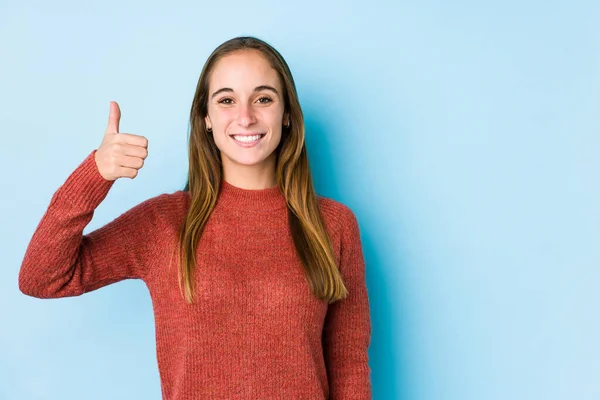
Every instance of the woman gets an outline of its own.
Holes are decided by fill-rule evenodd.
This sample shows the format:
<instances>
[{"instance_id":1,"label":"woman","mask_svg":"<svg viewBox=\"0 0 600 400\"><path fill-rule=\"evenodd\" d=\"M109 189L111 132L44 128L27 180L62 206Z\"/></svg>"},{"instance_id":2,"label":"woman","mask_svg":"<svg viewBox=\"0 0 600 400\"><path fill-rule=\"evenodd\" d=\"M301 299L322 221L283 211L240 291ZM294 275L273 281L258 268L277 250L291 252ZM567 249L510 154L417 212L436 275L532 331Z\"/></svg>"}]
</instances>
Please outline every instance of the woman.
<instances>
[{"instance_id":1,"label":"woman","mask_svg":"<svg viewBox=\"0 0 600 400\"><path fill-rule=\"evenodd\" d=\"M135 178L147 155L148 141L142 136L119 133L120 109L113 101L103 143L74 170L53 197L28 246L18 278L21 292L40 298L76 296L125 279L141 278L149 289L155 316L157 355L163 399L371 399L371 389L368 356L371 328L364 262L357 219L346 205L315 194L307 158L303 116L290 70L281 55L265 42L253 37L238 37L221 44L209 57L201 73L192 105L188 181L184 190L160 194L141 203L95 231L83 236L83 230L117 178Z\"/></svg>"}]
</instances>

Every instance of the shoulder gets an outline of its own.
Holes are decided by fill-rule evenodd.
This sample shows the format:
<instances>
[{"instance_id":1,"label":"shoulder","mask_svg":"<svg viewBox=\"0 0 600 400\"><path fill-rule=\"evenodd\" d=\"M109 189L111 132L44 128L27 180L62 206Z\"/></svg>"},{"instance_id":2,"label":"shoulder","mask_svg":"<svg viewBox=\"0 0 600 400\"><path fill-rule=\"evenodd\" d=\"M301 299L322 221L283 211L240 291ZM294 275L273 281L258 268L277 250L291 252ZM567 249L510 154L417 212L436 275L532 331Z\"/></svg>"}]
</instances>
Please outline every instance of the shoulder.
<instances>
[{"instance_id":1,"label":"shoulder","mask_svg":"<svg viewBox=\"0 0 600 400\"><path fill-rule=\"evenodd\" d=\"M186 192L180 190L168 193L161 193L145 200L138 204L129 211L139 215L147 222L155 226L156 228L165 226L163 224L172 225L177 225L185 215L189 202L189 197Z\"/></svg>"},{"instance_id":2,"label":"shoulder","mask_svg":"<svg viewBox=\"0 0 600 400\"><path fill-rule=\"evenodd\" d=\"M342 265L349 264L360 265L362 250L361 233L356 215L350 207L342 202L321 196L318 196L319 207L327 230L330 236L340 271L344 271ZM359 264L355 264L358 260Z\"/></svg>"},{"instance_id":3,"label":"shoulder","mask_svg":"<svg viewBox=\"0 0 600 400\"><path fill-rule=\"evenodd\" d=\"M151 209L158 212L161 215L167 214L174 211L185 208L187 204L188 197L186 192L180 190L170 193L161 193L147 199L136 205L136 208L141 208L146 210Z\"/></svg>"},{"instance_id":4,"label":"shoulder","mask_svg":"<svg viewBox=\"0 0 600 400\"><path fill-rule=\"evenodd\" d=\"M348 222L348 220L355 219L356 217L354 212L349 206L342 202L325 196L317 195L317 197L320 209L324 217L335 220L339 222Z\"/></svg>"},{"instance_id":5,"label":"shoulder","mask_svg":"<svg viewBox=\"0 0 600 400\"><path fill-rule=\"evenodd\" d=\"M145 203L159 211L163 215L168 214L171 212L177 212L181 210L185 210L189 203L189 197L188 192L180 190L172 192L167 192L159 194L146 200Z\"/></svg>"},{"instance_id":6,"label":"shoulder","mask_svg":"<svg viewBox=\"0 0 600 400\"><path fill-rule=\"evenodd\" d=\"M334 199L318 195L317 197L320 211L328 230L329 230L332 237L339 238L343 235L343 233L349 229L354 229L358 228L358 221L356 216L352 209L349 206L342 202Z\"/></svg>"}]
</instances>

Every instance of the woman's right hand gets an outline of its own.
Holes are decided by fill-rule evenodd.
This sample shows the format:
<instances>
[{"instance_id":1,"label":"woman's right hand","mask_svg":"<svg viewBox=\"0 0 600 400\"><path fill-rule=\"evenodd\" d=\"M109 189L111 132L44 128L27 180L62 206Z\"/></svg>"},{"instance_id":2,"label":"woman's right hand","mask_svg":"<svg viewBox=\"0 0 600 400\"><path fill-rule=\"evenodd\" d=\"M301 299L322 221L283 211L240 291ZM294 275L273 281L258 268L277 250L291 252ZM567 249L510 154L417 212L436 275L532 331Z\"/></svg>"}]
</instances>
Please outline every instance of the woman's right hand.
<instances>
[{"instance_id":1,"label":"woman's right hand","mask_svg":"<svg viewBox=\"0 0 600 400\"><path fill-rule=\"evenodd\" d=\"M125 133L119 133L120 109L116 102L110 102L110 111L108 125L102 142L95 154L95 161L99 172L104 179L113 181L122 177L128 177L132 179L136 177L140 168L144 165L144 161L148 154L148 140L143 136Z\"/></svg>"}]
</instances>

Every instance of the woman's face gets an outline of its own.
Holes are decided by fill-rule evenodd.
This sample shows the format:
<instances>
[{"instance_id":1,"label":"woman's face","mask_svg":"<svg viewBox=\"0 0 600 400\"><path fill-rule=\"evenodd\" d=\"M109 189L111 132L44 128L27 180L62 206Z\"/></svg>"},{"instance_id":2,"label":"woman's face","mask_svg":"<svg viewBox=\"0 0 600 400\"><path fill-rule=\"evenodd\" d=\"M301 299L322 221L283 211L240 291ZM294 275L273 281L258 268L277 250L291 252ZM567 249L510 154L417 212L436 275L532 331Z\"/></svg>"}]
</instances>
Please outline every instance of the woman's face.
<instances>
[{"instance_id":1,"label":"woman's face","mask_svg":"<svg viewBox=\"0 0 600 400\"><path fill-rule=\"evenodd\" d=\"M284 102L281 85L277 73L261 55L257 50L244 50L227 55L217 62L210 77L208 99L208 114L205 120L207 128L211 128L215 142L221 153L223 168L226 176L249 177L242 169L249 166L254 167L263 180L270 174L274 174L275 160L275 150L281 140L282 126L290 121L284 118ZM255 135L261 135L257 142L237 142L235 135L243 135L248 139Z\"/></svg>"}]
</instances>

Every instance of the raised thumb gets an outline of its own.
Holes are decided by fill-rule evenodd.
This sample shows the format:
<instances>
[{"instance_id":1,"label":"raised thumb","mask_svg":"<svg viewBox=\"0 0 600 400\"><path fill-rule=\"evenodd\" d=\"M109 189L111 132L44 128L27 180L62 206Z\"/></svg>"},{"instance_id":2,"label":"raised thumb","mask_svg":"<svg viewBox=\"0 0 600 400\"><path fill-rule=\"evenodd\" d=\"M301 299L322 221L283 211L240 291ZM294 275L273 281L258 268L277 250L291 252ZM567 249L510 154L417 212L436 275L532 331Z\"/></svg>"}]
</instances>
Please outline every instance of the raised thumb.
<instances>
[{"instance_id":1,"label":"raised thumb","mask_svg":"<svg viewBox=\"0 0 600 400\"><path fill-rule=\"evenodd\" d=\"M119 133L119 124L121 115L119 106L117 102L111 100L110 107L109 118L107 128L107 133Z\"/></svg>"}]
</instances>

